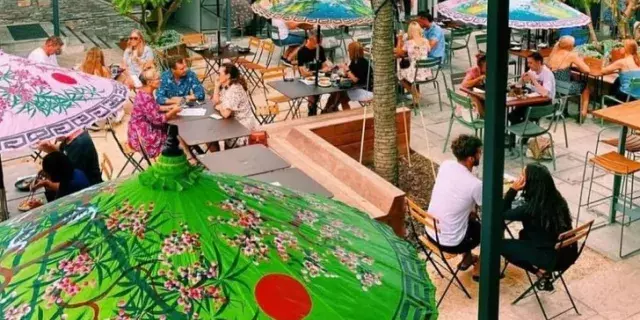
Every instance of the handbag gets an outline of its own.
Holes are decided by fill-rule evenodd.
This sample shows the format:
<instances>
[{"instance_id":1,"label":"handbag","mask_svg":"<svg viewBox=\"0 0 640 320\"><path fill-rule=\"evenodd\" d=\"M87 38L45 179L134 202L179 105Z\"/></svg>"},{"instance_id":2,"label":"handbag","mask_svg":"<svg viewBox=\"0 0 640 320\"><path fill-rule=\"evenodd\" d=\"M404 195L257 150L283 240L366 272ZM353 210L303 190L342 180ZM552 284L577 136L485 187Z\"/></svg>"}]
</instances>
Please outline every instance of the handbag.
<instances>
[{"instance_id":1,"label":"handbag","mask_svg":"<svg viewBox=\"0 0 640 320\"><path fill-rule=\"evenodd\" d=\"M551 141L548 139L540 137L538 137L529 140L528 145L527 156L533 159L538 160L548 160L552 159L551 151L550 146L551 148Z\"/></svg>"},{"instance_id":2,"label":"handbag","mask_svg":"<svg viewBox=\"0 0 640 320\"><path fill-rule=\"evenodd\" d=\"M411 63L409 59L410 58L404 57L402 58L401 59L399 65L400 69L406 69L410 67Z\"/></svg>"},{"instance_id":3,"label":"handbag","mask_svg":"<svg viewBox=\"0 0 640 320\"><path fill-rule=\"evenodd\" d=\"M254 131L249 135L249 139L248 144L250 145L261 144L267 147L268 147L268 135L266 131Z\"/></svg>"}]
</instances>

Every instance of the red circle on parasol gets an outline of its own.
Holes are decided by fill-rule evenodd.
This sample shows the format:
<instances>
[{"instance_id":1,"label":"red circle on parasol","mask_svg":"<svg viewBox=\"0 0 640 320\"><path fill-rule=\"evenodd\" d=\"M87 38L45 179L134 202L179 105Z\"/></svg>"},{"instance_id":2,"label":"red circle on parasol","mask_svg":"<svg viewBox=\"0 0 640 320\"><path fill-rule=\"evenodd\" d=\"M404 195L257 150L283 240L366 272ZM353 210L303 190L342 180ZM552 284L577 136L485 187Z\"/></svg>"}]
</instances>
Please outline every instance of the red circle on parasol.
<instances>
[{"instance_id":1,"label":"red circle on parasol","mask_svg":"<svg viewBox=\"0 0 640 320\"><path fill-rule=\"evenodd\" d=\"M270 274L261 278L256 285L254 294L260 308L268 315L276 320L297 320L302 319L308 315L312 307L311 299L305 287L297 280L287 275L281 274Z\"/></svg>"},{"instance_id":2,"label":"red circle on parasol","mask_svg":"<svg viewBox=\"0 0 640 320\"><path fill-rule=\"evenodd\" d=\"M77 81L73 78L67 75L59 73L52 73L52 75L51 75L53 79L61 83L71 85L77 84Z\"/></svg>"}]
</instances>

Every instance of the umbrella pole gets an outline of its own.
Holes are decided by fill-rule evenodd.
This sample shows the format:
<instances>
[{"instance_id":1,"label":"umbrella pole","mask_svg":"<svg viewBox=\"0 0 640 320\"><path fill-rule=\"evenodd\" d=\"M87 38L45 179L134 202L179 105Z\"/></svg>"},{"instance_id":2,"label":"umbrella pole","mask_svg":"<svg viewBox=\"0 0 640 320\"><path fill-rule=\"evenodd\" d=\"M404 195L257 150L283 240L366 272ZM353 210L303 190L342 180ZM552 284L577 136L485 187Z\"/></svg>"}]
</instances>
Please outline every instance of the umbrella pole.
<instances>
[{"instance_id":1,"label":"umbrella pole","mask_svg":"<svg viewBox=\"0 0 640 320\"><path fill-rule=\"evenodd\" d=\"M8 220L9 216L8 207L7 209L6 193L5 189L4 180L3 168L1 162L1 154L0 157L0 221L3 221Z\"/></svg>"},{"instance_id":2,"label":"umbrella pole","mask_svg":"<svg viewBox=\"0 0 640 320\"><path fill-rule=\"evenodd\" d=\"M321 37L320 35L321 27L318 23L317 28L317 32L316 36L318 44L317 43L316 50L316 62L315 66L316 70L315 81L315 86L318 86L318 81L320 66L320 55Z\"/></svg>"}]
</instances>

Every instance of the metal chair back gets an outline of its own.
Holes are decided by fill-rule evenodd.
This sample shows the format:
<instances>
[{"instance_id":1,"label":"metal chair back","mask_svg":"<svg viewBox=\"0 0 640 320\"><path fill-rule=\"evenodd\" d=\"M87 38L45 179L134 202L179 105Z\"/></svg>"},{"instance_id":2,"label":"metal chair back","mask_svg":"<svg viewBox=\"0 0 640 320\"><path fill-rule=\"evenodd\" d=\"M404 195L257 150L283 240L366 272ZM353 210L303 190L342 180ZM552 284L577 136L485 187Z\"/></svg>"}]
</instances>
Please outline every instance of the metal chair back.
<instances>
[{"instance_id":1,"label":"metal chair back","mask_svg":"<svg viewBox=\"0 0 640 320\"><path fill-rule=\"evenodd\" d=\"M424 60L418 60L415 62L415 66L414 83L424 83L431 82L437 80L441 67L441 58L429 58ZM423 81L417 81L417 75L419 71L425 69L430 69L432 72L432 76Z\"/></svg>"}]
</instances>

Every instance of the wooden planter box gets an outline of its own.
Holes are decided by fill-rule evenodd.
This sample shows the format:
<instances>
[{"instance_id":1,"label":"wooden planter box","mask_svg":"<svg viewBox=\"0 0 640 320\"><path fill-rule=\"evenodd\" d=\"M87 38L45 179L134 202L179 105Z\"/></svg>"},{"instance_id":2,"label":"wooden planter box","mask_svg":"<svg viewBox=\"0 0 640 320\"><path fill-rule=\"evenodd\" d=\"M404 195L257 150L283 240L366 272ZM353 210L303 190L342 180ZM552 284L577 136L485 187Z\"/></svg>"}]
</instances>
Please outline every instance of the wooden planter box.
<instances>
[{"instance_id":1,"label":"wooden planter box","mask_svg":"<svg viewBox=\"0 0 640 320\"><path fill-rule=\"evenodd\" d=\"M267 125L262 128L269 133L269 146L294 166L303 171L334 194L336 199L366 212L373 218L390 226L398 236L404 237L405 193L379 176L358 161L360 153L360 140L362 132L363 109L356 109L347 111ZM410 109L398 109L396 116L398 147L400 155L407 155L410 132ZM373 131L374 127L373 114L368 114L365 126L365 144L363 162L372 160L373 153ZM405 116L407 125L405 130Z\"/></svg>"}]
</instances>

